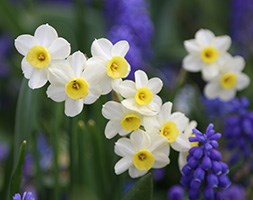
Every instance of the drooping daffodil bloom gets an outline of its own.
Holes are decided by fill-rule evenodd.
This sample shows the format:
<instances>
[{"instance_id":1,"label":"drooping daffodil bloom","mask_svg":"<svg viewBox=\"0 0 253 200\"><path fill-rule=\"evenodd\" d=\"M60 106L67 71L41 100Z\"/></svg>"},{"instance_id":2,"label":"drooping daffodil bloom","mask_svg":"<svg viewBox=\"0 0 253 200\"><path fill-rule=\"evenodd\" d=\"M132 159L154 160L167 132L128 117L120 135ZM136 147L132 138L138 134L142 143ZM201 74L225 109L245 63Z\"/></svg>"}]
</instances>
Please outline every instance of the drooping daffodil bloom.
<instances>
[{"instance_id":1,"label":"drooping daffodil bloom","mask_svg":"<svg viewBox=\"0 0 253 200\"><path fill-rule=\"evenodd\" d=\"M161 108L160 112L156 115L152 117L145 117L143 121L143 125L145 129L149 132L157 133L165 138L170 146L177 151L181 151L188 150L190 146L189 142L184 138L183 132L188 124L189 120L183 113L179 112L172 112L172 103L170 102L165 102L161 107Z\"/></svg>"},{"instance_id":2,"label":"drooping daffodil bloom","mask_svg":"<svg viewBox=\"0 0 253 200\"><path fill-rule=\"evenodd\" d=\"M82 52L78 51L69 56L67 60L57 64L49 69L50 72L49 77L50 85L47 90L48 97L57 102L61 102L65 101L65 114L68 116L73 117L77 115L81 112L83 108L83 104L92 104L98 99L101 94L100 88L97 87L98 80L96 74L97 73L89 73L85 70L86 64L86 58Z\"/></svg>"},{"instance_id":3,"label":"drooping daffodil bloom","mask_svg":"<svg viewBox=\"0 0 253 200\"><path fill-rule=\"evenodd\" d=\"M162 82L159 78L154 78L148 79L148 77L145 72L141 70L137 70L134 74L135 78L135 82L130 80L125 80L119 83L118 87L114 88L119 94L125 98L121 103L127 108L134 111L146 116L152 116L157 114L160 110L160 109L162 102L161 98L156 94L159 93L162 88L163 83Z\"/></svg>"},{"instance_id":4,"label":"drooping daffodil bloom","mask_svg":"<svg viewBox=\"0 0 253 200\"><path fill-rule=\"evenodd\" d=\"M112 89L115 81L121 80L123 78L127 77L130 71L130 66L126 59L124 58L127 53L129 49L129 45L127 41L124 40L120 41L113 45L108 39L102 38L101 39L97 39L92 43L91 50L92 57L88 59L87 64L87 70L93 72L99 71L103 73L97 75L100 80L99 84L103 95L108 94Z\"/></svg>"},{"instance_id":5,"label":"drooping daffodil bloom","mask_svg":"<svg viewBox=\"0 0 253 200\"><path fill-rule=\"evenodd\" d=\"M107 124L105 130L105 136L109 139L110 139L116 135L117 133L121 136L125 136L130 133L134 131L139 129L142 123L142 115L134 111L128 109L122 105L122 104L115 101L110 101L105 104L104 104L102 109L102 113L104 117L110 120Z\"/></svg>"},{"instance_id":6,"label":"drooping daffodil bloom","mask_svg":"<svg viewBox=\"0 0 253 200\"><path fill-rule=\"evenodd\" d=\"M34 36L25 34L18 36L15 40L15 46L19 53L24 56L21 63L21 67L25 78L29 80L28 84L30 88L34 89L39 88L45 85L48 80L48 71L52 64L58 61L63 60L69 56L70 52L70 44L63 38L59 37L55 29L47 24L45 24L38 27L35 31Z\"/></svg>"},{"instance_id":7,"label":"drooping daffodil bloom","mask_svg":"<svg viewBox=\"0 0 253 200\"><path fill-rule=\"evenodd\" d=\"M229 56L223 63L220 67L221 69L219 75L218 75L214 78L208 82L204 89L204 93L206 97L210 99L219 98L224 101L227 101L231 99L236 95L236 91L238 90L238 91L242 90L248 86L250 82L250 80L248 76L244 73L242 71L245 65L245 62L243 58L239 56L234 56L236 57Z\"/></svg>"},{"instance_id":8,"label":"drooping daffodil bloom","mask_svg":"<svg viewBox=\"0 0 253 200\"><path fill-rule=\"evenodd\" d=\"M136 178L142 176L148 172L152 168L160 168L164 167L170 163L169 154L170 149L165 140L162 136L156 134L148 133L142 130L137 130L132 133L129 138L120 138L115 144L115 153L122 157L116 164L114 169L116 174L120 174L128 170L129 174L132 178Z\"/></svg>"},{"instance_id":9,"label":"drooping daffodil bloom","mask_svg":"<svg viewBox=\"0 0 253 200\"><path fill-rule=\"evenodd\" d=\"M231 38L228 36L215 36L214 33L209 30L205 29L201 29L195 33L195 39L185 40L184 45L188 53L188 54L183 60L183 66L185 70L192 72L197 72L201 71L203 79L207 81L213 78L219 74L219 65L216 64L223 60L228 54L227 51L231 44Z\"/></svg>"}]
</instances>

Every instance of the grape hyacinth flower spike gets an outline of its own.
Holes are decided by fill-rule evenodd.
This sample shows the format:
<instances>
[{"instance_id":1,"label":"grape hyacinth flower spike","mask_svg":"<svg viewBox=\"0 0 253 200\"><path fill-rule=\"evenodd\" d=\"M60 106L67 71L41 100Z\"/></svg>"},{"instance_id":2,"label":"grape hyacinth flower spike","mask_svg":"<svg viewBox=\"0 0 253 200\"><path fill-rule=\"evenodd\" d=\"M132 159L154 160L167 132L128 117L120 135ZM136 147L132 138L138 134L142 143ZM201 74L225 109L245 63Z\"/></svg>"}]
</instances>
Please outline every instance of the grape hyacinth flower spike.
<instances>
[{"instance_id":1,"label":"grape hyacinth flower spike","mask_svg":"<svg viewBox=\"0 0 253 200\"><path fill-rule=\"evenodd\" d=\"M195 137L191 137L188 139L192 142L199 142L199 146L196 146L190 149L189 154L186 165L182 168L182 174L181 182L184 187L188 190L189 194L189 199L194 200L202 198L201 196L202 192L205 200L214 199L221 199L221 191L225 189L230 185L230 181L227 175L229 170L227 165L221 161L221 153L216 149L219 145L217 141L221 136L221 133L216 133L213 129L214 125L210 123L206 130L205 134L201 133L198 129L193 129L193 133L195 134Z\"/></svg>"}]
</instances>

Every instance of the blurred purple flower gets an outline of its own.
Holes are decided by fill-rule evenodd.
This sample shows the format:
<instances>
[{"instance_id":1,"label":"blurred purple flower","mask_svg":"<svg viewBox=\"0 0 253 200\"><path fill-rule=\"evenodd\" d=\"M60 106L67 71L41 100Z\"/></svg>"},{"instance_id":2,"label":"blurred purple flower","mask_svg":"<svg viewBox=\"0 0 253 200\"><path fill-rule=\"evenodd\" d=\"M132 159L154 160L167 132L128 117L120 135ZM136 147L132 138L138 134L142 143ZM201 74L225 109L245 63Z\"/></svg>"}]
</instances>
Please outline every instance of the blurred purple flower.
<instances>
[{"instance_id":1,"label":"blurred purple flower","mask_svg":"<svg viewBox=\"0 0 253 200\"><path fill-rule=\"evenodd\" d=\"M233 41L238 46L240 54L247 56L249 53L253 55L253 43L252 45L253 37L253 21L248 19L253 19L253 7L252 0L243 0L245 1L239 0L232 0L231 17L231 33Z\"/></svg>"},{"instance_id":2,"label":"blurred purple flower","mask_svg":"<svg viewBox=\"0 0 253 200\"><path fill-rule=\"evenodd\" d=\"M37 148L39 152L40 156L40 166L43 170L47 170L51 166L53 157L53 153L52 149L49 145L47 141L47 139L45 135L41 133L38 135L37 144Z\"/></svg>"},{"instance_id":3,"label":"blurred purple flower","mask_svg":"<svg viewBox=\"0 0 253 200\"><path fill-rule=\"evenodd\" d=\"M10 68L8 62L8 57L10 53L12 46L12 41L9 35L4 34L0 36L0 78L7 77L10 71Z\"/></svg>"},{"instance_id":4,"label":"blurred purple flower","mask_svg":"<svg viewBox=\"0 0 253 200\"><path fill-rule=\"evenodd\" d=\"M205 97L203 97L202 100L204 107L206 113L209 118L212 119L221 117L225 117L231 110L231 103L234 101L232 100L231 100L227 102L222 101L218 98L214 99L208 99Z\"/></svg>"},{"instance_id":5,"label":"blurred purple flower","mask_svg":"<svg viewBox=\"0 0 253 200\"><path fill-rule=\"evenodd\" d=\"M165 176L165 169L163 168L159 169L153 169L152 171L153 177L155 181L159 181L163 179Z\"/></svg>"},{"instance_id":6,"label":"blurred purple flower","mask_svg":"<svg viewBox=\"0 0 253 200\"><path fill-rule=\"evenodd\" d=\"M245 161L250 159L253 160L252 151L253 153L253 145L252 147L253 139L253 111L248 111L249 102L248 102L247 98L244 97L239 99L235 99L231 105L231 108L232 114L225 119L224 124L224 138L226 139L227 147L232 153L231 160L230 159L231 164L233 164L237 163L239 159L243 159Z\"/></svg>"},{"instance_id":7,"label":"blurred purple flower","mask_svg":"<svg viewBox=\"0 0 253 200\"><path fill-rule=\"evenodd\" d=\"M133 79L134 70L145 67L150 60L152 56L152 51L151 42L153 34L153 25L149 16L148 11L147 4L145 0L120 0L122 1L114 0L105 0L105 13L107 18L108 26L108 38L114 43L120 40L127 40L130 45L130 49L126 56L126 58L130 64L132 68L129 77Z\"/></svg>"},{"instance_id":8,"label":"blurred purple flower","mask_svg":"<svg viewBox=\"0 0 253 200\"><path fill-rule=\"evenodd\" d=\"M184 200L185 198L184 199L185 192L183 188L179 185L175 185L173 186L168 190L167 197L168 200Z\"/></svg>"},{"instance_id":9,"label":"blurred purple flower","mask_svg":"<svg viewBox=\"0 0 253 200\"><path fill-rule=\"evenodd\" d=\"M7 143L0 142L0 163L2 161L8 156L9 152L9 147Z\"/></svg>"},{"instance_id":10,"label":"blurred purple flower","mask_svg":"<svg viewBox=\"0 0 253 200\"><path fill-rule=\"evenodd\" d=\"M242 186L236 185L231 185L228 189L222 192L221 195L223 200L246 200L246 194L245 190Z\"/></svg>"}]
</instances>

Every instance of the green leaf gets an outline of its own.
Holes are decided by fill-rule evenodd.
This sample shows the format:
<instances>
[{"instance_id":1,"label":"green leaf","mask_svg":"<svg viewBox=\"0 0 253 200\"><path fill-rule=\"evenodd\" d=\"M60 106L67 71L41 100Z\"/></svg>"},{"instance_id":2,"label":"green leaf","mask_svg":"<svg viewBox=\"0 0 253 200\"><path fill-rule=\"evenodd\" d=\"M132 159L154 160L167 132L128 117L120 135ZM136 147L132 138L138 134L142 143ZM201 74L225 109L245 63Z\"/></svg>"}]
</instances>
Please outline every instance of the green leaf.
<instances>
[{"instance_id":1,"label":"green leaf","mask_svg":"<svg viewBox=\"0 0 253 200\"><path fill-rule=\"evenodd\" d=\"M123 200L137 200L135 199L142 200L149 200L153 199L153 183L151 174L150 173L146 175L145 176L138 180L131 190L124 196Z\"/></svg>"},{"instance_id":2,"label":"green leaf","mask_svg":"<svg viewBox=\"0 0 253 200\"><path fill-rule=\"evenodd\" d=\"M10 199L11 200L13 195L16 193L19 193L20 189L20 187L22 179L22 175L24 163L26 152L26 143L28 143L24 140L21 145L20 147L18 159L17 160L11 176L9 188L9 192L8 199Z\"/></svg>"}]
</instances>

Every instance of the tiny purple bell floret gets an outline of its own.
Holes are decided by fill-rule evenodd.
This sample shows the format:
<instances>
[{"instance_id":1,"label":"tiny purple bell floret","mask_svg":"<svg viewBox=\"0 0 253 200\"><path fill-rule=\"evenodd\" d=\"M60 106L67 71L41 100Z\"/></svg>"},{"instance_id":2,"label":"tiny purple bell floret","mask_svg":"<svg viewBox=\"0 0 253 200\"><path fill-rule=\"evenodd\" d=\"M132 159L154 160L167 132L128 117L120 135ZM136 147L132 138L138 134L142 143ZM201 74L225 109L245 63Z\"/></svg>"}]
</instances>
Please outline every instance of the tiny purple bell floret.
<instances>
[{"instance_id":1,"label":"tiny purple bell floret","mask_svg":"<svg viewBox=\"0 0 253 200\"><path fill-rule=\"evenodd\" d=\"M33 196L32 192L24 192L21 198L21 195L18 193L16 193L12 198L12 200L35 200L34 196Z\"/></svg>"},{"instance_id":2,"label":"tiny purple bell floret","mask_svg":"<svg viewBox=\"0 0 253 200\"><path fill-rule=\"evenodd\" d=\"M221 195L221 191L229 187L230 181L227 175L229 171L228 167L225 163L221 162L221 153L217 150L218 144L217 140L221 137L221 133L216 133L213 129L213 124L209 124L206 130L205 134L201 133L198 129L193 129L193 134L195 134L195 137L190 137L189 141L193 142L198 142L199 146L192 147L189 152L186 165L183 167L182 172L181 184L188 190L189 198L191 200L196 200L201 198L206 199L218 199Z\"/></svg>"}]
</instances>

